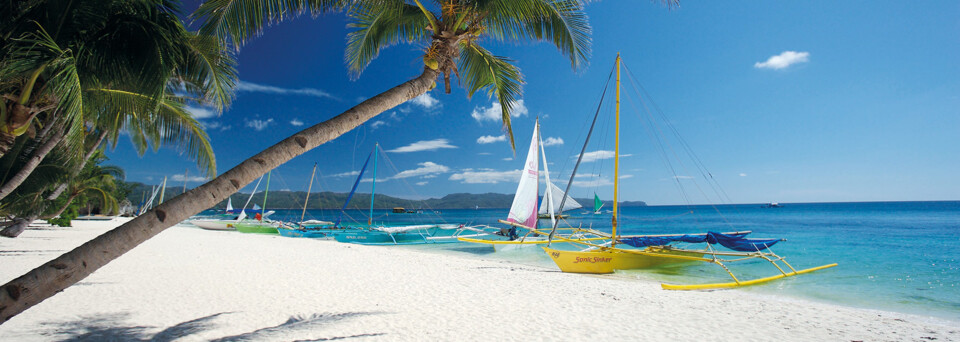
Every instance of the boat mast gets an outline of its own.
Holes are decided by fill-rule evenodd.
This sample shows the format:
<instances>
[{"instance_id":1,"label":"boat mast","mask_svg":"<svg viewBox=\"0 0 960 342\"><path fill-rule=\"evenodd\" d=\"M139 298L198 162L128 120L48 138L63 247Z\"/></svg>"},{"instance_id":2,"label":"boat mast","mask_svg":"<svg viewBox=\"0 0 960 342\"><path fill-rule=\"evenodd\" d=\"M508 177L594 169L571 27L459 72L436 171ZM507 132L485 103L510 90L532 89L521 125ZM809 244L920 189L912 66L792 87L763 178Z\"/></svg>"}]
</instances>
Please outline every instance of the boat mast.
<instances>
[{"instance_id":1,"label":"boat mast","mask_svg":"<svg viewBox=\"0 0 960 342\"><path fill-rule=\"evenodd\" d=\"M267 195L268 195L270 180L272 174L272 170L268 173L267 178L267 182L265 187L265 191L263 205L261 209L261 220L262 222L263 216L266 212Z\"/></svg>"},{"instance_id":2,"label":"boat mast","mask_svg":"<svg viewBox=\"0 0 960 342\"><path fill-rule=\"evenodd\" d=\"M614 182L613 205L612 230L611 237L612 235L611 247L615 247L617 240L618 197L619 179L619 125L620 117L619 113L620 101L620 64L621 60L619 52L618 52L616 60L616 67L617 71L616 80L616 98L615 151L615 173Z\"/></svg>"},{"instance_id":3,"label":"boat mast","mask_svg":"<svg viewBox=\"0 0 960 342\"><path fill-rule=\"evenodd\" d=\"M165 191L167 181L167 177L165 175L164 177L161 188L160 197L158 203L158 205L162 204L163 202Z\"/></svg>"},{"instance_id":4,"label":"boat mast","mask_svg":"<svg viewBox=\"0 0 960 342\"><path fill-rule=\"evenodd\" d=\"M317 163L315 163L311 176L311 178L308 186L308 190L306 194L304 206L302 211L301 218L299 225L299 226L302 230L303 224L303 220L305 216L305 212L309 198L311 190L312 190L312 185L314 178L317 166Z\"/></svg>"},{"instance_id":5,"label":"boat mast","mask_svg":"<svg viewBox=\"0 0 960 342\"><path fill-rule=\"evenodd\" d=\"M370 208L368 220L368 229L372 224L372 220L374 204L375 189L377 169L377 164L379 145L380 144L376 143L374 151L374 159L373 180Z\"/></svg>"},{"instance_id":6,"label":"boat mast","mask_svg":"<svg viewBox=\"0 0 960 342\"><path fill-rule=\"evenodd\" d=\"M181 194L186 192L187 181L188 171L190 170L186 169L185 168L184 181L183 188Z\"/></svg>"}]
</instances>

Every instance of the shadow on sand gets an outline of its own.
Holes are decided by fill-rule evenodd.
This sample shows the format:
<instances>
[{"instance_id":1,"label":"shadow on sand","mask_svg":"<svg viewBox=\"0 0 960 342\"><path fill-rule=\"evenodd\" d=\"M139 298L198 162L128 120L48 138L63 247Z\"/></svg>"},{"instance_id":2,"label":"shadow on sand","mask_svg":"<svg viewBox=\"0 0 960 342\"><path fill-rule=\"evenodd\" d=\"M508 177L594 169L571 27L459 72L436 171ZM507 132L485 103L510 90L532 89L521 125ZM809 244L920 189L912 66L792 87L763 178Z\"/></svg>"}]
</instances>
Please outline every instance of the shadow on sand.
<instances>
[{"instance_id":1,"label":"shadow on sand","mask_svg":"<svg viewBox=\"0 0 960 342\"><path fill-rule=\"evenodd\" d=\"M145 326L128 326L123 323L130 315L125 313L84 317L75 321L42 323L52 329L44 334L58 341L135 341L168 342L205 331L214 329L217 325L212 321L219 316L231 314L231 312L223 312L183 322L154 333L155 327ZM301 316L293 316L285 322L275 326L262 328L246 333L214 339L211 341L222 342L275 340L294 340L290 337L299 332L319 331L324 326L363 316L381 314L383 312L348 312L331 314L316 314L305 317ZM346 336L335 336L311 339L300 339L295 341L326 341L386 335L384 333L366 333Z\"/></svg>"}]
</instances>

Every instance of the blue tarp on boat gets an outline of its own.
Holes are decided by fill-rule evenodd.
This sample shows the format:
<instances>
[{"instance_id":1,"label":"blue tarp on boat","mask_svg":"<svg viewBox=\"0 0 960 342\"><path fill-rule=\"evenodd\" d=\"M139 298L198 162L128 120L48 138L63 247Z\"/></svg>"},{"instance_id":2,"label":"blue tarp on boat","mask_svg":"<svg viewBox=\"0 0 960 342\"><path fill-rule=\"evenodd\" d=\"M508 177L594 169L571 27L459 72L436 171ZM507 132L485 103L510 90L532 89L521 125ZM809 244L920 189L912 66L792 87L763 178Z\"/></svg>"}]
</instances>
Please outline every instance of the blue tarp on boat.
<instances>
[{"instance_id":1,"label":"blue tarp on boat","mask_svg":"<svg viewBox=\"0 0 960 342\"><path fill-rule=\"evenodd\" d=\"M617 241L639 248L650 246L655 246L666 245L673 242L702 243L719 244L727 248L738 251L750 251L748 252L763 250L782 240L783 239L748 239L743 237L749 233L731 234L726 234L714 232L710 232L703 234L691 234L672 236L657 236L621 238Z\"/></svg>"}]
</instances>

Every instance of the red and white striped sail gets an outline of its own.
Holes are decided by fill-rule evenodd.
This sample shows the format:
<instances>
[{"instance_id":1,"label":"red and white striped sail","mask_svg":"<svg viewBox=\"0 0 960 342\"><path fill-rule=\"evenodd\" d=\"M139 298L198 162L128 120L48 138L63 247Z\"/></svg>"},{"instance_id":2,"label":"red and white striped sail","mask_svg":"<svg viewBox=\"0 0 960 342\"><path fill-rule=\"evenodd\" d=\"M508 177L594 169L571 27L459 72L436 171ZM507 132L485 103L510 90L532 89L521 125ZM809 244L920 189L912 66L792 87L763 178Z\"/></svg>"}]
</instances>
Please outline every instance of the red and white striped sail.
<instances>
[{"instance_id":1,"label":"red and white striped sail","mask_svg":"<svg viewBox=\"0 0 960 342\"><path fill-rule=\"evenodd\" d=\"M535 125L533 134L524 166L515 196L507 220L516 223L529 227L535 227L537 220L537 211L539 176L538 151L539 124Z\"/></svg>"}]
</instances>

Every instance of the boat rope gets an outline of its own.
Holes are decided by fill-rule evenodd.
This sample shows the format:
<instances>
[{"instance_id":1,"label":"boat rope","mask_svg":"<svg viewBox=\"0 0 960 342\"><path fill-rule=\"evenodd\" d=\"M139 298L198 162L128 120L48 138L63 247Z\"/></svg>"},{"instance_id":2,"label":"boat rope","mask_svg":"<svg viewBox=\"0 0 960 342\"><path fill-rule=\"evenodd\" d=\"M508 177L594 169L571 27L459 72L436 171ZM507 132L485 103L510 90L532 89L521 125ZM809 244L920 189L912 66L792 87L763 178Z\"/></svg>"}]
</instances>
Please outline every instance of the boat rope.
<instances>
[{"instance_id":1,"label":"boat rope","mask_svg":"<svg viewBox=\"0 0 960 342\"><path fill-rule=\"evenodd\" d=\"M566 198L567 198L575 176L576 176L576 172L580 165L589 142L594 127L598 118L603 101L615 68L611 70L602 92L600 98L594 118L592 121L591 125L576 163L572 171L559 207L563 208ZM557 225L556 221L548 236L548 247L552 241Z\"/></svg>"}]
</instances>

